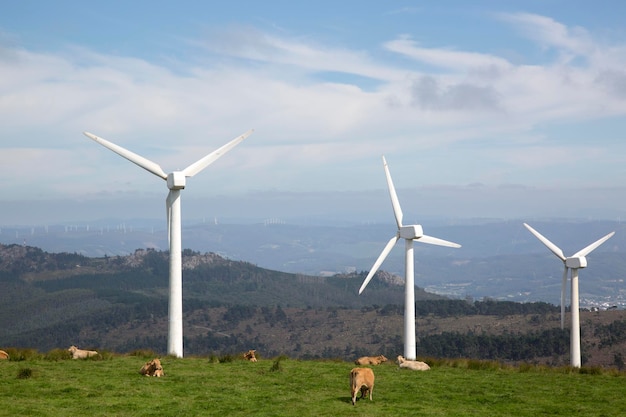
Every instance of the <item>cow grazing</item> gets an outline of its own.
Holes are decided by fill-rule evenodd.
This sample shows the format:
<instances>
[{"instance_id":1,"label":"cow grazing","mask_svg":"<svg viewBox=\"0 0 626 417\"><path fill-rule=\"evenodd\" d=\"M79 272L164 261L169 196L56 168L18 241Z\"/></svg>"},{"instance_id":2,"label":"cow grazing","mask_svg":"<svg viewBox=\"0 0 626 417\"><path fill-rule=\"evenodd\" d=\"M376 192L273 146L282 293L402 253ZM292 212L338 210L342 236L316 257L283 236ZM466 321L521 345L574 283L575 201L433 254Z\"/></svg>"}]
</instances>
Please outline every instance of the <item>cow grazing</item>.
<instances>
[{"instance_id":1,"label":"cow grazing","mask_svg":"<svg viewBox=\"0 0 626 417\"><path fill-rule=\"evenodd\" d=\"M243 354L244 359L245 359L251 362L257 362L257 359L255 355L256 350L249 350L249 351Z\"/></svg>"},{"instance_id":2,"label":"cow grazing","mask_svg":"<svg viewBox=\"0 0 626 417\"><path fill-rule=\"evenodd\" d=\"M358 358L355 362L356 365L378 365L388 360L385 356L381 355L377 355L379 356L366 356Z\"/></svg>"},{"instance_id":3,"label":"cow grazing","mask_svg":"<svg viewBox=\"0 0 626 417\"><path fill-rule=\"evenodd\" d=\"M83 359L95 356L99 355L97 351L92 351L79 349L75 346L72 345L68 350L72 355L73 360L74 359Z\"/></svg>"},{"instance_id":4,"label":"cow grazing","mask_svg":"<svg viewBox=\"0 0 626 417\"><path fill-rule=\"evenodd\" d=\"M399 355L397 358L397 362L400 368L404 368L419 371L423 371L430 370L430 366L424 362L413 360L406 360L403 356Z\"/></svg>"},{"instance_id":5,"label":"cow grazing","mask_svg":"<svg viewBox=\"0 0 626 417\"><path fill-rule=\"evenodd\" d=\"M353 368L350 373L350 377L351 399L353 406L356 402L357 393L359 390L361 394L360 398L364 398L369 390L369 396L370 402L372 399L372 395L374 384L375 377L372 369L368 368Z\"/></svg>"},{"instance_id":6,"label":"cow grazing","mask_svg":"<svg viewBox=\"0 0 626 417\"><path fill-rule=\"evenodd\" d=\"M2 350L0 350L0 360L8 360L9 358L9 357L8 353Z\"/></svg>"},{"instance_id":7,"label":"cow grazing","mask_svg":"<svg viewBox=\"0 0 626 417\"><path fill-rule=\"evenodd\" d=\"M156 358L152 360L145 363L139 372L141 374L147 376L159 377L164 376L164 373L160 359Z\"/></svg>"}]
</instances>

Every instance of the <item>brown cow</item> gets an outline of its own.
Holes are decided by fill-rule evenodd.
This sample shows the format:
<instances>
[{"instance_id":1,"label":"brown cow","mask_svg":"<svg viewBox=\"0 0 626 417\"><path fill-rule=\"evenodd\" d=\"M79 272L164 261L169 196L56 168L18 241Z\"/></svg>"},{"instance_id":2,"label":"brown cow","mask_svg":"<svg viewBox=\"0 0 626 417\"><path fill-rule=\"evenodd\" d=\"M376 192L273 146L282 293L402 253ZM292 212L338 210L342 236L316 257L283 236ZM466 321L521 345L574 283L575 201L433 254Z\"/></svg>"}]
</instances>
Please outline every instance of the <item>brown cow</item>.
<instances>
[{"instance_id":1,"label":"brown cow","mask_svg":"<svg viewBox=\"0 0 626 417\"><path fill-rule=\"evenodd\" d=\"M139 373L146 376L150 376L159 377L164 376L164 372L161 364L160 359L156 358L152 360L145 363L139 372Z\"/></svg>"},{"instance_id":2,"label":"brown cow","mask_svg":"<svg viewBox=\"0 0 626 417\"><path fill-rule=\"evenodd\" d=\"M0 360L8 360L9 358L9 357L8 353L2 350L0 350Z\"/></svg>"},{"instance_id":3,"label":"brown cow","mask_svg":"<svg viewBox=\"0 0 626 417\"><path fill-rule=\"evenodd\" d=\"M366 356L358 358L355 362L356 365L378 365L388 360L385 356L381 355L377 355L379 356Z\"/></svg>"},{"instance_id":4,"label":"brown cow","mask_svg":"<svg viewBox=\"0 0 626 417\"><path fill-rule=\"evenodd\" d=\"M68 350L72 355L73 360L74 359L84 359L90 357L97 356L99 352L95 351L92 351L79 349L75 346L72 345Z\"/></svg>"},{"instance_id":5,"label":"brown cow","mask_svg":"<svg viewBox=\"0 0 626 417\"><path fill-rule=\"evenodd\" d=\"M370 402L372 399L372 395L374 384L375 377L372 369L368 368L353 368L350 373L350 378L351 396L352 404L355 405L357 393L359 390L361 394L360 398L364 398L369 390L369 396Z\"/></svg>"},{"instance_id":6,"label":"brown cow","mask_svg":"<svg viewBox=\"0 0 626 417\"><path fill-rule=\"evenodd\" d=\"M397 358L397 363L398 361L399 368L404 368L419 371L423 371L430 370L429 365L424 362L413 360L406 360L403 356L399 355Z\"/></svg>"},{"instance_id":7,"label":"brown cow","mask_svg":"<svg viewBox=\"0 0 626 417\"><path fill-rule=\"evenodd\" d=\"M244 359L245 359L252 362L257 362L257 357L256 359L255 354L256 350L249 350L249 351L243 354Z\"/></svg>"}]
</instances>

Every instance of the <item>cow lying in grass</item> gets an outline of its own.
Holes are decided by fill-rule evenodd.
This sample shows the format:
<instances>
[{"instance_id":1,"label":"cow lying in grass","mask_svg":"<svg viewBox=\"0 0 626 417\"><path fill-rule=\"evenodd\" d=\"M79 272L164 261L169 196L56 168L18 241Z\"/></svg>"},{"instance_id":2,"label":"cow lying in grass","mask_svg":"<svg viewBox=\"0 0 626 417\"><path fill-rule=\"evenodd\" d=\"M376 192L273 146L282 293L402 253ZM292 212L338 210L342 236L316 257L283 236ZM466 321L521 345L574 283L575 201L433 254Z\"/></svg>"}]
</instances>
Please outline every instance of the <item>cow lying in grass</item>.
<instances>
[{"instance_id":1,"label":"cow lying in grass","mask_svg":"<svg viewBox=\"0 0 626 417\"><path fill-rule=\"evenodd\" d=\"M419 371L425 371L430 369L429 365L424 362L413 360L406 360L403 356L399 355L397 358L397 362L400 368L404 368Z\"/></svg>"},{"instance_id":2,"label":"cow lying in grass","mask_svg":"<svg viewBox=\"0 0 626 417\"><path fill-rule=\"evenodd\" d=\"M0 360L5 360L9 359L9 357L8 353L2 350L0 350Z\"/></svg>"},{"instance_id":3,"label":"cow lying in grass","mask_svg":"<svg viewBox=\"0 0 626 417\"><path fill-rule=\"evenodd\" d=\"M350 377L351 399L353 405L355 405L357 397L357 393L359 390L361 394L360 398L364 398L369 391L369 396L370 402L372 399L372 394L374 386L374 382L375 378L373 371L369 368L353 368L350 373Z\"/></svg>"},{"instance_id":4,"label":"cow lying in grass","mask_svg":"<svg viewBox=\"0 0 626 417\"><path fill-rule=\"evenodd\" d=\"M388 360L385 356L381 355L377 355L379 356L367 356L361 357L356 360L355 359L355 364L360 365L378 365Z\"/></svg>"},{"instance_id":5,"label":"cow lying in grass","mask_svg":"<svg viewBox=\"0 0 626 417\"><path fill-rule=\"evenodd\" d=\"M139 372L143 375L148 376L159 377L164 376L164 372L161 364L160 359L156 358L147 362L143 366Z\"/></svg>"},{"instance_id":6,"label":"cow lying in grass","mask_svg":"<svg viewBox=\"0 0 626 417\"><path fill-rule=\"evenodd\" d=\"M249 351L243 354L244 359L245 359L251 362L257 362L257 359L255 355L256 350L249 350Z\"/></svg>"},{"instance_id":7,"label":"cow lying in grass","mask_svg":"<svg viewBox=\"0 0 626 417\"><path fill-rule=\"evenodd\" d=\"M97 351L84 350L80 349L79 349L75 346L72 345L68 350L72 355L73 360L74 359L83 359L95 356L99 355Z\"/></svg>"}]
</instances>

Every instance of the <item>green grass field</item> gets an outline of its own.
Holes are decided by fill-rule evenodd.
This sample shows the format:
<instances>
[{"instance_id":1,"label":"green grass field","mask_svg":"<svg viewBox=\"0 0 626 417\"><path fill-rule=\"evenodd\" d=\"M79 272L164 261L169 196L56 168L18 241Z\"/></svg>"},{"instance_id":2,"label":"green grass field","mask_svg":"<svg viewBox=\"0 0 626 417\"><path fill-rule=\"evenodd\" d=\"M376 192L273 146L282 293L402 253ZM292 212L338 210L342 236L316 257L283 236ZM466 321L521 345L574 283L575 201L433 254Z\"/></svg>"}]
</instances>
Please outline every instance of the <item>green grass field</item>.
<instances>
[{"instance_id":1,"label":"green grass field","mask_svg":"<svg viewBox=\"0 0 626 417\"><path fill-rule=\"evenodd\" d=\"M372 401L363 398L354 406L350 403L349 370L355 366L348 362L281 360L277 371L275 360L260 360L256 363L234 360L230 362L214 363L206 358L161 358L166 375L162 378L141 377L138 371L147 359L133 356L110 356L103 360L60 360L32 359L20 361L0 361L0 416L319 416L621 416L626 415L626 376L618 372L594 369L580 371L567 368L552 369L528 366L520 368L502 367L492 363L464 361L434 363L431 371L421 372L401 370L389 363L374 367L376 382Z\"/></svg>"}]
</instances>

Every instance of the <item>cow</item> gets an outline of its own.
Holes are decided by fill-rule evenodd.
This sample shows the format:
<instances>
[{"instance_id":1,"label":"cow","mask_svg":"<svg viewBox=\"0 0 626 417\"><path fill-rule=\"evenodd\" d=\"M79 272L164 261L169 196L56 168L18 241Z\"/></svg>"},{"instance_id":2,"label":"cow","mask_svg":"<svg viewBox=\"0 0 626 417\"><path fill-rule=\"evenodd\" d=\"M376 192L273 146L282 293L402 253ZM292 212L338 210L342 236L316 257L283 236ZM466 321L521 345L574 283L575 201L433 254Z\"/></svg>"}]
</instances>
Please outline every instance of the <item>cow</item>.
<instances>
[{"instance_id":1,"label":"cow","mask_svg":"<svg viewBox=\"0 0 626 417\"><path fill-rule=\"evenodd\" d=\"M9 358L9 357L8 353L2 350L0 350L0 360L8 360Z\"/></svg>"},{"instance_id":2,"label":"cow","mask_svg":"<svg viewBox=\"0 0 626 417\"><path fill-rule=\"evenodd\" d=\"M83 359L95 356L99 355L97 351L93 351L78 349L77 347L72 345L68 350L72 355L72 359Z\"/></svg>"},{"instance_id":3,"label":"cow","mask_svg":"<svg viewBox=\"0 0 626 417\"><path fill-rule=\"evenodd\" d=\"M406 360L403 356L399 355L397 358L397 362L400 368L404 368L419 371L423 371L430 370L430 366L424 362L413 360Z\"/></svg>"},{"instance_id":4,"label":"cow","mask_svg":"<svg viewBox=\"0 0 626 417\"><path fill-rule=\"evenodd\" d=\"M255 354L256 350L249 350L249 351L243 354L244 359L245 359L251 362L257 362L257 357L256 359Z\"/></svg>"},{"instance_id":5,"label":"cow","mask_svg":"<svg viewBox=\"0 0 626 417\"><path fill-rule=\"evenodd\" d=\"M160 359L156 358L145 363L139 372L141 374L147 376L159 377L164 376L164 372L161 364Z\"/></svg>"},{"instance_id":6,"label":"cow","mask_svg":"<svg viewBox=\"0 0 626 417\"><path fill-rule=\"evenodd\" d=\"M379 356L366 356L358 358L355 362L356 365L378 365L388 360L385 356L381 355L377 355Z\"/></svg>"},{"instance_id":7,"label":"cow","mask_svg":"<svg viewBox=\"0 0 626 417\"><path fill-rule=\"evenodd\" d=\"M353 368L350 373L350 377L351 399L353 406L356 402L357 393L359 390L361 394L360 398L364 398L369 390L369 396L370 402L372 399L372 394L374 386L374 382L375 378L373 370L369 368Z\"/></svg>"}]
</instances>

